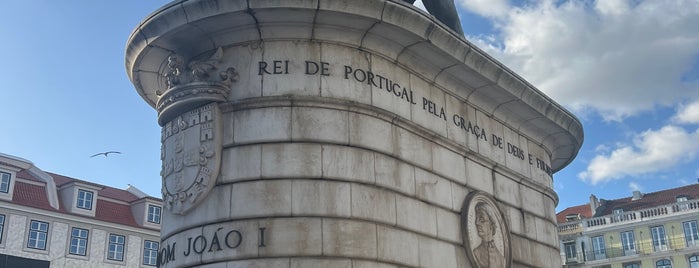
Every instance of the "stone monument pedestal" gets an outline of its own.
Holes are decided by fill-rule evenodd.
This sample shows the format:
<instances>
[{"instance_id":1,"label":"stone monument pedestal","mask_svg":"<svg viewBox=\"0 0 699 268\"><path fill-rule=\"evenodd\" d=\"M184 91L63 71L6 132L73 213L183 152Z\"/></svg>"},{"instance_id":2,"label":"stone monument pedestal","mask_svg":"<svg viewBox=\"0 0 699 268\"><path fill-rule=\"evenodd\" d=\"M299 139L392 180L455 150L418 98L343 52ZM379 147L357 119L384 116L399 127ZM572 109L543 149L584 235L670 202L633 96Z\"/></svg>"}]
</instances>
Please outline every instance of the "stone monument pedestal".
<instances>
[{"instance_id":1,"label":"stone monument pedestal","mask_svg":"<svg viewBox=\"0 0 699 268\"><path fill-rule=\"evenodd\" d=\"M249 1L191 0L172 2L149 16L134 30L127 44L126 65L128 74L142 98L158 110L162 131L163 187L164 203L159 264L166 267L561 267L555 219L556 194L552 188L552 173L566 166L576 156L583 139L582 125L574 116L499 63L425 13L398 0L263 0Z\"/></svg>"}]
</instances>

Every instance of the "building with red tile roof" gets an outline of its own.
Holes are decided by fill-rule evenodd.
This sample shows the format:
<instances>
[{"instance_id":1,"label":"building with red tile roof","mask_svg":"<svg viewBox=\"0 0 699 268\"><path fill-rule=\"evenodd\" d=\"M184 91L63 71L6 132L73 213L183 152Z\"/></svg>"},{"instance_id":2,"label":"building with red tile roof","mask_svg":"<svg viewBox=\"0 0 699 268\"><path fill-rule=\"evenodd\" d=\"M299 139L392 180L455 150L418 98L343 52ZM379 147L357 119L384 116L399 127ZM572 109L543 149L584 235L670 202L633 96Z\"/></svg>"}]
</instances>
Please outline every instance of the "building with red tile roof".
<instances>
[{"instance_id":1,"label":"building with red tile roof","mask_svg":"<svg viewBox=\"0 0 699 268\"><path fill-rule=\"evenodd\" d=\"M631 196L612 200L599 199L591 194L590 203L567 208L557 213L558 231L564 267L617 267L628 268L651 267L661 268L678 267L699 267L699 183L649 193L633 192Z\"/></svg>"},{"instance_id":2,"label":"building with red tile roof","mask_svg":"<svg viewBox=\"0 0 699 268\"><path fill-rule=\"evenodd\" d=\"M145 194L130 184L125 190L43 171L29 161L18 157L0 153L0 267L74 267L156 267L159 242L162 200Z\"/></svg>"}]
</instances>

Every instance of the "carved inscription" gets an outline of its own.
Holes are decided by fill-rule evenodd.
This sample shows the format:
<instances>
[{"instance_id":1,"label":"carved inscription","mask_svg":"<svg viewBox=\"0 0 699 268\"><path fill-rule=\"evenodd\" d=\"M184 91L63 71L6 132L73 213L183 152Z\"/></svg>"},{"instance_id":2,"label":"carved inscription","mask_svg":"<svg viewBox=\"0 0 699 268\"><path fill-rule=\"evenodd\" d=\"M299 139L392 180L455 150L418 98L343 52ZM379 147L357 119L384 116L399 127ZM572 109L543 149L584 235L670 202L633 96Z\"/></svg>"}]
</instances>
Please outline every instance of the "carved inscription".
<instances>
[{"instance_id":1,"label":"carved inscription","mask_svg":"<svg viewBox=\"0 0 699 268\"><path fill-rule=\"evenodd\" d=\"M164 243L159 250L157 262L161 267L180 258L188 257L191 255L199 255L218 252L235 250L241 247L245 243L250 243L249 239L243 239L249 234L245 234L239 230L232 228L220 227L212 232L190 237L186 237L184 245L178 245L177 242ZM266 227L261 227L257 229L257 248L266 247L265 240Z\"/></svg>"},{"instance_id":2,"label":"carved inscription","mask_svg":"<svg viewBox=\"0 0 699 268\"><path fill-rule=\"evenodd\" d=\"M401 100L405 105L414 105L420 107L428 114L452 124L478 140L485 142L498 149L523 161L551 176L553 171L546 161L527 152L519 146L507 141L502 137L493 133L487 133L486 129L469 120L464 115L457 113L450 113L436 101L425 97L417 99L413 90L408 85L408 81L397 81L384 74L347 65L337 66L327 62L321 62L305 60L301 65L303 70L293 70L289 66L297 66L287 59L280 60L258 61L258 75L282 75L297 74L319 76L339 76L345 79L369 85L380 90L387 94Z\"/></svg>"}]
</instances>

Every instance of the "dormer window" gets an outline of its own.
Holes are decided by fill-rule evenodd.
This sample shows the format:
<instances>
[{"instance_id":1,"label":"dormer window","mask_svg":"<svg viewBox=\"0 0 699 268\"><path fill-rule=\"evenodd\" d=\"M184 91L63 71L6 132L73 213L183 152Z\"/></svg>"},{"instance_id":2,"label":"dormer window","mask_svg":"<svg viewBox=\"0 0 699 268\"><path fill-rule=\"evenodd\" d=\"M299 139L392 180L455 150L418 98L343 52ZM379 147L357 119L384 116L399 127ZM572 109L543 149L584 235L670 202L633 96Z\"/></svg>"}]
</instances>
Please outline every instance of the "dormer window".
<instances>
[{"instance_id":1,"label":"dormer window","mask_svg":"<svg viewBox=\"0 0 699 268\"><path fill-rule=\"evenodd\" d=\"M10 173L0 171L0 192L3 193L8 193L10 189L11 175Z\"/></svg>"},{"instance_id":2,"label":"dormer window","mask_svg":"<svg viewBox=\"0 0 699 268\"><path fill-rule=\"evenodd\" d=\"M579 218L578 214L570 214L566 215L566 221L569 222L573 221L577 221Z\"/></svg>"},{"instance_id":3,"label":"dormer window","mask_svg":"<svg viewBox=\"0 0 699 268\"><path fill-rule=\"evenodd\" d=\"M94 192L80 189L78 190L77 201L77 205L76 203L77 208L86 209L86 210L90 210L93 208L92 207Z\"/></svg>"},{"instance_id":4,"label":"dormer window","mask_svg":"<svg viewBox=\"0 0 699 268\"><path fill-rule=\"evenodd\" d=\"M613 214L621 214L623 213L623 209L621 208L616 208L613 210Z\"/></svg>"},{"instance_id":5,"label":"dormer window","mask_svg":"<svg viewBox=\"0 0 699 268\"><path fill-rule=\"evenodd\" d=\"M148 205L148 210L147 221L152 223L159 224L160 224L161 218L161 207L159 206L152 205Z\"/></svg>"},{"instance_id":6,"label":"dormer window","mask_svg":"<svg viewBox=\"0 0 699 268\"><path fill-rule=\"evenodd\" d=\"M688 197L684 195L680 196L677 196L676 198L676 202L678 203L688 201Z\"/></svg>"}]
</instances>

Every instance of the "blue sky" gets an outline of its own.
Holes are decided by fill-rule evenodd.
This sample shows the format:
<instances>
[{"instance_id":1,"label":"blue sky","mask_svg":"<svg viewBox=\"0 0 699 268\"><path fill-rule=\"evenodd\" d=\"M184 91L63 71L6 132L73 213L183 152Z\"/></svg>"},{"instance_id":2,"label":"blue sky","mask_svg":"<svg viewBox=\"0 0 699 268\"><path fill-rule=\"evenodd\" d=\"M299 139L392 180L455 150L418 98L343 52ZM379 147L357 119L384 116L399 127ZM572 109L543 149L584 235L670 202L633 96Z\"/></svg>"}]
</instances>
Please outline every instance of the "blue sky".
<instances>
[{"instance_id":1,"label":"blue sky","mask_svg":"<svg viewBox=\"0 0 699 268\"><path fill-rule=\"evenodd\" d=\"M650 0L559 1L456 0L466 37L571 111L582 121L585 131L585 142L574 162L554 176L554 186L561 199L557 210L587 202L590 194L609 199L629 196L634 189L650 192L697 182L699 175L699 49L699 2ZM4 130L0 136L0 152L28 159L43 170L121 188L131 184L151 195L160 196L160 134L155 111L140 98L127 78L124 67L124 49L127 38L138 23L150 13L168 2L164 0L66 1L8 1L0 11L0 54L5 64L0 65L2 115L0 123ZM90 158L94 153L121 150L121 155Z\"/></svg>"}]
</instances>

